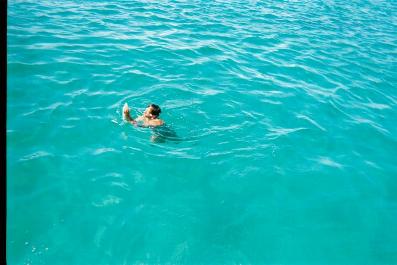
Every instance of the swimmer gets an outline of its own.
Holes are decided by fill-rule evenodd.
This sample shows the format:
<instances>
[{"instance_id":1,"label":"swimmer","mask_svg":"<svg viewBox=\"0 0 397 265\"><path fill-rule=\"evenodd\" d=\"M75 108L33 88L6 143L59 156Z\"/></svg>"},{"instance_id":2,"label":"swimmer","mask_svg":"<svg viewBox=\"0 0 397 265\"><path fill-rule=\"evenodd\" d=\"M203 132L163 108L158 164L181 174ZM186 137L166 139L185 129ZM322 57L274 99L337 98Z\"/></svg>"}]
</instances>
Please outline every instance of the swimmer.
<instances>
[{"instance_id":1,"label":"swimmer","mask_svg":"<svg viewBox=\"0 0 397 265\"><path fill-rule=\"evenodd\" d=\"M123 108L123 119L135 126L140 127L147 127L152 128L153 135L151 137L152 142L162 143L167 140L174 141L178 141L180 140L175 131L164 123L164 121L158 118L161 112L161 110L159 106L155 104L149 104L142 115L134 119L130 115L129 108L126 102Z\"/></svg>"},{"instance_id":2,"label":"swimmer","mask_svg":"<svg viewBox=\"0 0 397 265\"><path fill-rule=\"evenodd\" d=\"M159 106L155 104L149 104L142 115L134 119L130 116L129 108L127 104L126 102L123 108L123 118L128 122L135 126L144 127L153 127L162 126L164 123L164 121L158 118L161 112L161 110Z\"/></svg>"}]
</instances>

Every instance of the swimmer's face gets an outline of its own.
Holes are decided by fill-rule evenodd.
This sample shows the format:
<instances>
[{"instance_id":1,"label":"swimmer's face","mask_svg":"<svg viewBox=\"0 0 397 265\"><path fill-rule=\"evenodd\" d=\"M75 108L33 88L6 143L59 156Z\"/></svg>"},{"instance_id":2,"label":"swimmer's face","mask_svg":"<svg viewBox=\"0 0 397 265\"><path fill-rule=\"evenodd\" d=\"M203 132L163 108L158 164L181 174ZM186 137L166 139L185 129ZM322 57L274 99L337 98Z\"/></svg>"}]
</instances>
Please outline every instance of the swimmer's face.
<instances>
[{"instance_id":1,"label":"swimmer's face","mask_svg":"<svg viewBox=\"0 0 397 265\"><path fill-rule=\"evenodd\" d=\"M145 116L143 117L149 118L153 118L156 116L152 115L152 107L150 106L146 108L143 114Z\"/></svg>"}]
</instances>

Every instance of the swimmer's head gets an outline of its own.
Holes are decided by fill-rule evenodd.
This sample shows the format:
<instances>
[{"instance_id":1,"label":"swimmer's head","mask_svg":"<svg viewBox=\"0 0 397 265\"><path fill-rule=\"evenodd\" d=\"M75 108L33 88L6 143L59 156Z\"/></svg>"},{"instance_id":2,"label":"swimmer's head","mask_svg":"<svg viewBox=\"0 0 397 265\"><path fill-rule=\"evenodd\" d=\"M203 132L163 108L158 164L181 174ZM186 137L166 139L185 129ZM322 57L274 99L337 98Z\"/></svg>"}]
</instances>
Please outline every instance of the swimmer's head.
<instances>
[{"instance_id":1,"label":"swimmer's head","mask_svg":"<svg viewBox=\"0 0 397 265\"><path fill-rule=\"evenodd\" d=\"M158 118L161 112L161 110L159 106L155 104L149 104L144 112L144 116L148 118L153 119Z\"/></svg>"}]
</instances>

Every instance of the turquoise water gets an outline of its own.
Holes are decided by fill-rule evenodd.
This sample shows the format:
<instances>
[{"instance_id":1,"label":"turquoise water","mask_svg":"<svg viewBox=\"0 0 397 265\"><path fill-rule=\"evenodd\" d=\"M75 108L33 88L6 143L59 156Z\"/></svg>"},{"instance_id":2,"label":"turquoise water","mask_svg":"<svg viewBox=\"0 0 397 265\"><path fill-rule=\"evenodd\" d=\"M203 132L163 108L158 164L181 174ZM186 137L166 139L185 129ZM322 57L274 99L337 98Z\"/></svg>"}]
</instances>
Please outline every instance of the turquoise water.
<instances>
[{"instance_id":1,"label":"turquoise water","mask_svg":"<svg viewBox=\"0 0 397 265\"><path fill-rule=\"evenodd\" d=\"M341 264L397 264L397 38L396 1L59 1L13 1L8 1L7 52L7 259L9 264ZM182 141L151 142L152 130L127 125L121 118L121 108L127 101L134 116L141 113L148 103L157 103L162 109L161 117L181 137Z\"/></svg>"}]
</instances>

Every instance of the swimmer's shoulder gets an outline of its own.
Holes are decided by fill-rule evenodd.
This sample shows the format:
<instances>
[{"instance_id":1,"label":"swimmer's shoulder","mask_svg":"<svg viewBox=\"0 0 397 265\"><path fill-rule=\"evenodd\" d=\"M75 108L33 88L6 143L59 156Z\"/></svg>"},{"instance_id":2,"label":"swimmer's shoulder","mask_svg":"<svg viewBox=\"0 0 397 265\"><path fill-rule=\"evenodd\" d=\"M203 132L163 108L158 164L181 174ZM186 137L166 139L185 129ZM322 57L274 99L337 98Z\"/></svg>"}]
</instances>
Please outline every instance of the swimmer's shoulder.
<instances>
[{"instance_id":1,"label":"swimmer's shoulder","mask_svg":"<svg viewBox=\"0 0 397 265\"><path fill-rule=\"evenodd\" d=\"M159 119L155 119L157 120L153 120L153 125L156 126L161 126L165 124L163 120Z\"/></svg>"},{"instance_id":2,"label":"swimmer's shoulder","mask_svg":"<svg viewBox=\"0 0 397 265\"><path fill-rule=\"evenodd\" d=\"M151 120L146 124L149 126L153 127L157 127L165 125L164 121L160 119L155 119L157 120Z\"/></svg>"}]
</instances>

